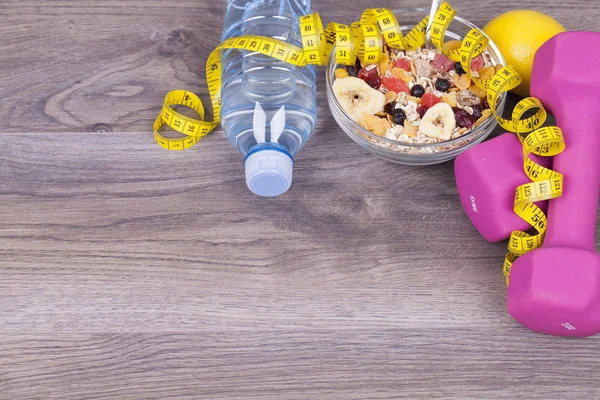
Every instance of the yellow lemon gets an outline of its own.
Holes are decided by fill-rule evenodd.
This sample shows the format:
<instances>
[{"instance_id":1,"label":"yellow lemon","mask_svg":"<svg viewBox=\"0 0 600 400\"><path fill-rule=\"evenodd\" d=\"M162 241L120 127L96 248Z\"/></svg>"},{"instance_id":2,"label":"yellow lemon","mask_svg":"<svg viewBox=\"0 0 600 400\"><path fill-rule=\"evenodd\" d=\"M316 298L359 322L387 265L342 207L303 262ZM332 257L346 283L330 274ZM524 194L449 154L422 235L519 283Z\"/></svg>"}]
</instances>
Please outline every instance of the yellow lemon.
<instances>
[{"instance_id":1,"label":"yellow lemon","mask_svg":"<svg viewBox=\"0 0 600 400\"><path fill-rule=\"evenodd\" d=\"M530 81L535 53L548 39L566 30L561 24L548 15L532 10L515 10L503 14L495 18L486 25L483 30L499 48L508 65L512 65L521 76L523 80L522 84L511 91L516 94L522 96L529 96Z\"/></svg>"}]
</instances>

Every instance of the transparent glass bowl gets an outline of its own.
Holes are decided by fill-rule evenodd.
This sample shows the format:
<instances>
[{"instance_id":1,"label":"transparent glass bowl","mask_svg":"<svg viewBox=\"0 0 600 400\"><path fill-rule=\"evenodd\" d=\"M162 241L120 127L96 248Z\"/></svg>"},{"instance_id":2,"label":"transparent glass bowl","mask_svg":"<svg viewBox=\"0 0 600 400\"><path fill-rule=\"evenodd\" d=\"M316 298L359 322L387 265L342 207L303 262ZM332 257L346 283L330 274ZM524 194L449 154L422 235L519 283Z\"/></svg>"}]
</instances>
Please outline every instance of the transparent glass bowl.
<instances>
[{"instance_id":1,"label":"transparent glass bowl","mask_svg":"<svg viewBox=\"0 0 600 400\"><path fill-rule=\"evenodd\" d=\"M497 127L497 121L492 115L485 122L461 137L443 142L427 144L414 144L387 139L376 135L362 127L347 115L337 100L332 89L332 85L335 78L335 71L338 66L334 57L330 57L327 69L327 94L329 106L335 120L342 129L351 139L370 152L386 160L407 165L431 165L445 162L453 159L462 152L485 139ZM420 8L393 10L405 35L429 12L430 9ZM455 17L446 33L446 40L462 40L475 25L459 17ZM505 64L504 59L495 44L490 40L486 51L491 55L492 64ZM497 103L497 111L501 116L504 109L506 99L506 95L502 94Z\"/></svg>"}]
</instances>

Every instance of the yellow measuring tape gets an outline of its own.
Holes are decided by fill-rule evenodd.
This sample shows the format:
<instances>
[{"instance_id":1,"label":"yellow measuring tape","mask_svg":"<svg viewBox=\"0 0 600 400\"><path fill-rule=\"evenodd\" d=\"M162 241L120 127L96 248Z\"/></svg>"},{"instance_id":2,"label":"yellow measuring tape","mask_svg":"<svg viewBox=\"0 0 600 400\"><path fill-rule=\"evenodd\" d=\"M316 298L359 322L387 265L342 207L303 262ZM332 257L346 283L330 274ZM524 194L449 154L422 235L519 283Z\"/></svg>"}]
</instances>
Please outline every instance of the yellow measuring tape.
<instances>
[{"instance_id":1,"label":"yellow measuring tape","mask_svg":"<svg viewBox=\"0 0 600 400\"><path fill-rule=\"evenodd\" d=\"M206 66L206 77L214 115L214 121L204 121L204 108L202 102L196 94L183 90L176 90L168 93L165 99L161 113L157 118L154 124L154 133L155 141L162 147L168 150L182 150L192 147L204 136L211 132L220 122L221 94L221 49L237 49L260 53L297 66L304 66L308 63L305 52L300 48L281 41L266 37L252 36L244 36L227 40L210 53ZM178 112L174 106L187 106L193 110L199 115L199 119L190 118ZM184 135L184 137L176 138L168 138L159 130L165 124L174 130Z\"/></svg>"},{"instance_id":2,"label":"yellow measuring tape","mask_svg":"<svg viewBox=\"0 0 600 400\"><path fill-rule=\"evenodd\" d=\"M349 25L332 22L324 28L318 12L300 17L302 48L272 38L255 36L245 36L233 38L222 43L209 56L206 66L207 83L214 113L214 121L205 121L203 104L196 94L183 90L176 90L167 94L160 114L154 124L155 141L162 147L169 150L182 150L192 147L220 123L221 91L221 50L236 49L263 54L296 66L317 65L326 65L334 50L336 63L342 65L354 65L357 59L364 64L375 64L382 58L384 51L383 39L389 47L402 50L413 50L425 45L425 33L429 20L429 16L424 17L405 37L393 12L384 8L366 9L359 20ZM538 232L533 235L520 231L513 231L509 241L509 250L504 263L504 273L508 285L511 266L517 257L540 246L546 230L547 218L535 202L560 197L563 189L563 176L559 173L543 167L529 158L531 154L543 156L554 156L563 151L565 146L561 130L556 127L542 127L548 115L539 100L532 97L524 99L518 103L509 119L497 114L496 107L501 95L521 84L521 78L511 66L504 66L490 79L472 75L471 63L487 46L490 39L477 28L473 28L462 41L445 42L445 34L456 14L455 10L445 1L435 15L431 30L433 44L450 59L461 64L468 77L480 88L487 91L487 100L500 126L508 131L516 133L523 144L525 173L533 181L517 187L514 204L514 211ZM167 138L161 130L164 124L184 135L178 138ZM188 117L178 112L176 106L187 106L198 114L198 119ZM535 111L530 117L523 118L529 111Z\"/></svg>"}]
</instances>

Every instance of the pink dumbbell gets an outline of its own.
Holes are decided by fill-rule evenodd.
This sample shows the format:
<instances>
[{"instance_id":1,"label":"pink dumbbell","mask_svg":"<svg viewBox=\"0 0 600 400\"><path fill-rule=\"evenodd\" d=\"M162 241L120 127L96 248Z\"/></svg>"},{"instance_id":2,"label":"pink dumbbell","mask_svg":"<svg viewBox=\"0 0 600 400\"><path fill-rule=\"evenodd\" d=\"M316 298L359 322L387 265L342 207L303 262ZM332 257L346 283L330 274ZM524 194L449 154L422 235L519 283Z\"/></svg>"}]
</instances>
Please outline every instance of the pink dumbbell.
<instances>
[{"instance_id":1,"label":"pink dumbbell","mask_svg":"<svg viewBox=\"0 0 600 400\"><path fill-rule=\"evenodd\" d=\"M518 186L531 181L524 172L523 163L523 146L515 134L507 133L475 146L458 156L455 161L455 174L458 193L464 209L473 225L484 238L492 243L508 239L513 230L527 231L532 227L513 212L515 190ZM532 154L531 158L539 164L547 167L551 167L551 159L547 157L539 157ZM537 205L544 210L548 202L541 202Z\"/></svg>"},{"instance_id":2,"label":"pink dumbbell","mask_svg":"<svg viewBox=\"0 0 600 400\"><path fill-rule=\"evenodd\" d=\"M531 85L532 95L540 99L557 120L557 124L563 131L566 147L565 151L554 158L553 169L564 174L564 196L550 201L548 209L548 223L547 232L543 246L522 256L513 264L508 291L507 305L509 313L524 326L535 331L548 334L566 336L587 336L600 333L600 256L595 247L595 230L600 182L600 33L586 32L568 32L557 35L540 48L535 57Z\"/></svg>"}]
</instances>

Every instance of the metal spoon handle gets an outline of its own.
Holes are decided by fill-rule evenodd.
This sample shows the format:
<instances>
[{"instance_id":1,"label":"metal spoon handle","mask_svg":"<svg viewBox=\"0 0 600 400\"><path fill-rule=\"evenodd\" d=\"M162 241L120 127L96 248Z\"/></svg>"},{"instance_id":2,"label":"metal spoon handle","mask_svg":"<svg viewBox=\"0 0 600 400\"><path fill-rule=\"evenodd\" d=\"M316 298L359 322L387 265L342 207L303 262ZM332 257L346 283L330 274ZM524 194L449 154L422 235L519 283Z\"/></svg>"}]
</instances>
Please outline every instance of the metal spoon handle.
<instances>
[{"instance_id":1,"label":"metal spoon handle","mask_svg":"<svg viewBox=\"0 0 600 400\"><path fill-rule=\"evenodd\" d=\"M431 31L435 15L440 7L444 0L432 0L432 4L430 13L429 20L426 32L426 47L428 48L432 48L434 47L431 39Z\"/></svg>"}]
</instances>

